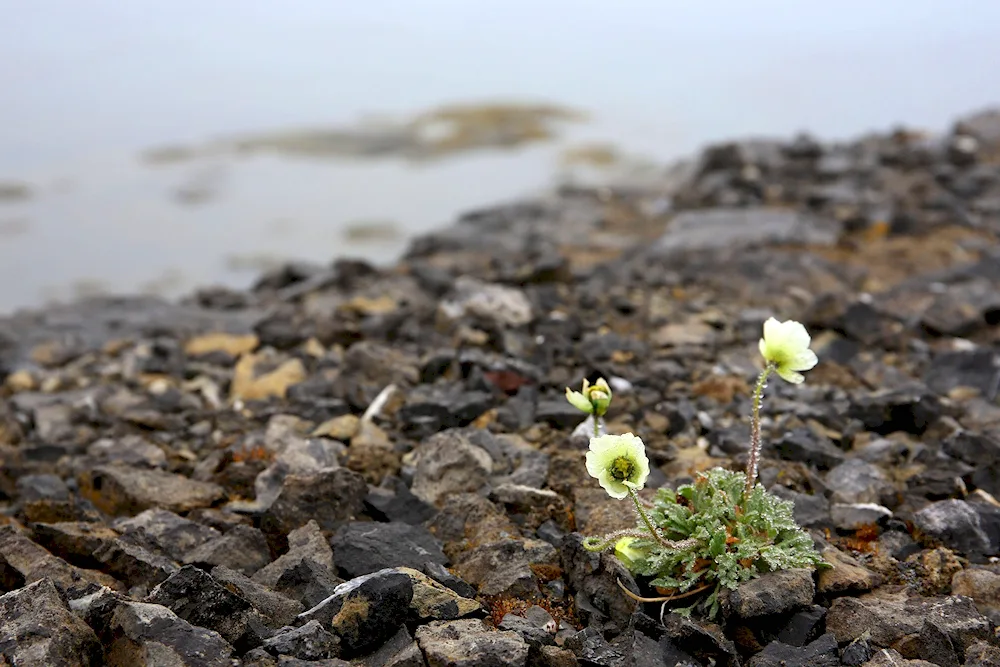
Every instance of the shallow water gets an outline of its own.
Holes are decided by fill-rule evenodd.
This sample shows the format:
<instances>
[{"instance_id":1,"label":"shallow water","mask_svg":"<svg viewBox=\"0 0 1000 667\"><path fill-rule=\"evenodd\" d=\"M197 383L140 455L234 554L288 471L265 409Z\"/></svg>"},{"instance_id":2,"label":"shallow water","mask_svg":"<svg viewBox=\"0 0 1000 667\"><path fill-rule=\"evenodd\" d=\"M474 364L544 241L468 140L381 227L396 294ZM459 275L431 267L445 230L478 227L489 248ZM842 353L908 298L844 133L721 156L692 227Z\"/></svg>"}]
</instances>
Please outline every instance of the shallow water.
<instances>
[{"instance_id":1,"label":"shallow water","mask_svg":"<svg viewBox=\"0 0 1000 667\"><path fill-rule=\"evenodd\" d=\"M246 286L259 268L288 257L325 262L345 253L388 262L402 250L409 235L448 223L459 211L529 193L582 174L560 160L565 151L595 142L626 157L615 161L604 149L583 151L589 159L623 170L684 156L709 141L747 135L788 135L802 129L832 139L906 123L935 130L945 129L955 115L1000 102L1000 43L994 39L1000 5L985 2L951 5L933 0L828 3L740 2L667 3L658 1L392 0L358 3L299 0L290 2L114 0L4 0L0 50L0 312L91 292L151 291L175 295L207 282ZM588 114L585 121L536 122L537 116L482 114L491 103L550 104ZM460 131L447 122L411 124L423 114L450 103L471 105Z\"/></svg>"}]
</instances>

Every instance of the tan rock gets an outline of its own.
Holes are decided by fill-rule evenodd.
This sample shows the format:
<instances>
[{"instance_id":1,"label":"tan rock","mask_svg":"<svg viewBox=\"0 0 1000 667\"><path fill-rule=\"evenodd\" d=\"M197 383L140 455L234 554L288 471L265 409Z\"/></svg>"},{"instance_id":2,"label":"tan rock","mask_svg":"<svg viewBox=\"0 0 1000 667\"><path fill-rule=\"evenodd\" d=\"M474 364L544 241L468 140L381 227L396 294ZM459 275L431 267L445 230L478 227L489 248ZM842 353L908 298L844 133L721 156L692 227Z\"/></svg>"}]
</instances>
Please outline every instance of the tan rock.
<instances>
[{"instance_id":1,"label":"tan rock","mask_svg":"<svg viewBox=\"0 0 1000 667\"><path fill-rule=\"evenodd\" d=\"M231 398L243 400L262 400L270 398L284 398L289 387L306 379L307 375L305 368L300 360L296 358L285 361L272 370L259 373L259 364L265 361L260 355L244 354L236 365L230 392Z\"/></svg>"},{"instance_id":2,"label":"tan rock","mask_svg":"<svg viewBox=\"0 0 1000 667\"><path fill-rule=\"evenodd\" d=\"M235 357L253 351L260 344L257 336L253 334L236 335L218 332L214 332L194 337L187 341L184 349L186 354L193 356L205 355L214 352L224 352Z\"/></svg>"}]
</instances>

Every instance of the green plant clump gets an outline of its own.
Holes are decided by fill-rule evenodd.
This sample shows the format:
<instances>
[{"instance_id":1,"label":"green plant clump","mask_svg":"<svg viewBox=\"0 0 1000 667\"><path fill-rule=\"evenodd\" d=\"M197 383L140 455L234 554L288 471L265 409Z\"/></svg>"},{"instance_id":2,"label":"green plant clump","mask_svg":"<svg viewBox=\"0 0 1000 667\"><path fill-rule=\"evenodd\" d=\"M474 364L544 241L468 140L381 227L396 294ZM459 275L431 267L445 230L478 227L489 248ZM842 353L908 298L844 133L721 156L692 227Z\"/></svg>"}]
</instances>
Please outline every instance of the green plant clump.
<instances>
[{"instance_id":1,"label":"green plant clump","mask_svg":"<svg viewBox=\"0 0 1000 667\"><path fill-rule=\"evenodd\" d=\"M654 577L650 584L673 596L695 591L712 590L702 602L707 616L714 617L719 612L719 587L734 589L741 583L767 572L791 568L816 566L823 563L809 535L794 522L792 504L769 493L758 484L741 505L746 477L744 473L716 468L698 475L693 483L681 486L676 491L666 488L658 489L649 516L664 538L677 543L678 548L667 548L653 539L626 537L619 541L616 550L620 560L633 574ZM696 605L674 611L689 613Z\"/></svg>"}]
</instances>

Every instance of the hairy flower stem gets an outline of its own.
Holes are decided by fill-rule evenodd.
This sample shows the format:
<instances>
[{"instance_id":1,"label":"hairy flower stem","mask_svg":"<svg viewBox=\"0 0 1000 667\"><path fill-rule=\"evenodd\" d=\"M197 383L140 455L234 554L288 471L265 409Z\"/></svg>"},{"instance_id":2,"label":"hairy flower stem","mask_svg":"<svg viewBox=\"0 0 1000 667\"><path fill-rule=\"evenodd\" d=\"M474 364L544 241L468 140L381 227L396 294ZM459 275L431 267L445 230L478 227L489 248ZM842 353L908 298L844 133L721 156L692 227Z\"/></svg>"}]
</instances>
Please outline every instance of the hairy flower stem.
<instances>
[{"instance_id":1,"label":"hairy flower stem","mask_svg":"<svg viewBox=\"0 0 1000 667\"><path fill-rule=\"evenodd\" d=\"M746 472L746 484L744 492L744 502L748 499L753 490L757 476L761 449L760 422L760 410L763 392L768 376L777 368L773 362L769 362L759 375L754 389L752 400L751 431L751 438L749 456Z\"/></svg>"},{"instance_id":2,"label":"hairy flower stem","mask_svg":"<svg viewBox=\"0 0 1000 667\"><path fill-rule=\"evenodd\" d=\"M663 537L660 532L654 525L643 507L643 505L636 491L630 488L628 491L636 512L645 526L652 538L662 546L669 549L683 549L695 540L687 540L680 542L674 542Z\"/></svg>"},{"instance_id":3,"label":"hairy flower stem","mask_svg":"<svg viewBox=\"0 0 1000 667\"><path fill-rule=\"evenodd\" d=\"M600 436L600 419L601 419L598 415L594 414L593 416L594 430L594 436L595 438Z\"/></svg>"}]
</instances>

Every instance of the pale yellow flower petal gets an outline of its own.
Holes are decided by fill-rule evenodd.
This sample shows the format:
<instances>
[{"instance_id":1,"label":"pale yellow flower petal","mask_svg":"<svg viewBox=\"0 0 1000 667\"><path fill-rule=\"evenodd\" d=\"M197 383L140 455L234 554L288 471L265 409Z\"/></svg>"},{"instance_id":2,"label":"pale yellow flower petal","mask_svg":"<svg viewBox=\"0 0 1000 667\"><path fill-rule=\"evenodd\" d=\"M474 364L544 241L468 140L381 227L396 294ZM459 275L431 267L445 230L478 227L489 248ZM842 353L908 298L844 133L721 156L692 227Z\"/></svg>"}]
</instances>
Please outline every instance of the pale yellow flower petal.
<instances>
[{"instance_id":1,"label":"pale yellow flower petal","mask_svg":"<svg viewBox=\"0 0 1000 667\"><path fill-rule=\"evenodd\" d=\"M809 370L816 366L818 362L818 357L813 351L808 349L802 352L789 362L789 366L792 370L799 371L804 371Z\"/></svg>"}]
</instances>

